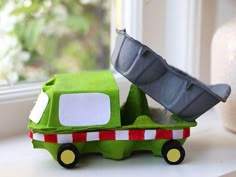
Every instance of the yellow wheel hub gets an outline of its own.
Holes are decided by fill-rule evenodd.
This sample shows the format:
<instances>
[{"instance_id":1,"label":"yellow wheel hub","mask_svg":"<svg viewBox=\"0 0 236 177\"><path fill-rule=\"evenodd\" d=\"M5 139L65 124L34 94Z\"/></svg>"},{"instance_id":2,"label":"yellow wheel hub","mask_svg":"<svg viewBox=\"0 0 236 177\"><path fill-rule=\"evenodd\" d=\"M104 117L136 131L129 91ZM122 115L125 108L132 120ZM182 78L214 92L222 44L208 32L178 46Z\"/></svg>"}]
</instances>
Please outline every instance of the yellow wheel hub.
<instances>
[{"instance_id":1,"label":"yellow wheel hub","mask_svg":"<svg viewBox=\"0 0 236 177\"><path fill-rule=\"evenodd\" d=\"M176 162L180 159L181 155L179 150L177 149L172 149L168 151L167 155L167 159L171 162Z\"/></svg>"},{"instance_id":2,"label":"yellow wheel hub","mask_svg":"<svg viewBox=\"0 0 236 177\"><path fill-rule=\"evenodd\" d=\"M69 164L73 163L75 159L75 155L73 151L69 150L66 150L62 152L61 155L61 161L65 164Z\"/></svg>"}]
</instances>

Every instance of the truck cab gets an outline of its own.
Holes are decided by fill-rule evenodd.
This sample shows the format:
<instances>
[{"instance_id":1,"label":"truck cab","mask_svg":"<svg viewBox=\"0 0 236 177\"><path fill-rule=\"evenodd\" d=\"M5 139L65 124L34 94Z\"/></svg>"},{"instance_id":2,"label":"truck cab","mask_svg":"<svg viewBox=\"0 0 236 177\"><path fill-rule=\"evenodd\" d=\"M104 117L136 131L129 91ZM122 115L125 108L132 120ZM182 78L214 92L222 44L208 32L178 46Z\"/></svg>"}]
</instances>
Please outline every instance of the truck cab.
<instances>
[{"instance_id":1,"label":"truck cab","mask_svg":"<svg viewBox=\"0 0 236 177\"><path fill-rule=\"evenodd\" d=\"M31 120L29 127L36 132L53 132L58 130L63 131L91 130L108 129L116 128L121 126L120 117L119 91L112 73L108 71L104 71L100 72L87 72L76 74L66 74L56 75L50 80L43 85L42 90L34 107L29 117Z\"/></svg>"}]
</instances>

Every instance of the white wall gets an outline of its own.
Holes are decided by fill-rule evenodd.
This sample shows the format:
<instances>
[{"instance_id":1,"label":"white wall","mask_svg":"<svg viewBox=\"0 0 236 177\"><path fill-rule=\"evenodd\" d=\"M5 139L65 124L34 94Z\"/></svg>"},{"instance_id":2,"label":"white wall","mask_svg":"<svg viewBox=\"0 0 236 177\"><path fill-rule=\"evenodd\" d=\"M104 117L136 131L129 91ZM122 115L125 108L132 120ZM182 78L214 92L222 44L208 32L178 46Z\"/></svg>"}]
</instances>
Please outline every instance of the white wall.
<instances>
[{"instance_id":1,"label":"white wall","mask_svg":"<svg viewBox=\"0 0 236 177\"><path fill-rule=\"evenodd\" d=\"M230 20L231 18L236 17L236 1L234 0L216 0L216 23L215 27L217 28L224 24L226 22Z\"/></svg>"},{"instance_id":2,"label":"white wall","mask_svg":"<svg viewBox=\"0 0 236 177\"><path fill-rule=\"evenodd\" d=\"M143 24L143 42L166 59L168 63L189 73L201 80L207 83L210 83L210 71L211 59L210 52L212 36L213 36L216 29L235 16L236 19L236 0L180 0L176 1L170 0L144 0L143 15L144 19Z\"/></svg>"},{"instance_id":3,"label":"white wall","mask_svg":"<svg viewBox=\"0 0 236 177\"><path fill-rule=\"evenodd\" d=\"M187 17L188 10L186 0L180 0L176 1L168 0L144 0L143 9L143 25L143 42L164 58L166 59L168 63L175 66L181 69L185 70L186 39L187 38L186 31L186 22L187 18L181 18L183 17Z\"/></svg>"},{"instance_id":4,"label":"white wall","mask_svg":"<svg viewBox=\"0 0 236 177\"><path fill-rule=\"evenodd\" d=\"M199 76L199 61L200 39L200 25L199 25L201 16L200 11L201 0L197 1L181 0L176 1L168 0L144 0L143 9L143 29L143 42L150 47L164 58L169 64L174 66L188 73L197 77Z\"/></svg>"},{"instance_id":5,"label":"white wall","mask_svg":"<svg viewBox=\"0 0 236 177\"><path fill-rule=\"evenodd\" d=\"M143 28L142 26L143 33L142 40L143 38L143 43L147 45L162 56L165 57L165 31L166 27L165 24L166 12L165 7L166 9L166 4L165 0L144 0L143 7Z\"/></svg>"}]
</instances>

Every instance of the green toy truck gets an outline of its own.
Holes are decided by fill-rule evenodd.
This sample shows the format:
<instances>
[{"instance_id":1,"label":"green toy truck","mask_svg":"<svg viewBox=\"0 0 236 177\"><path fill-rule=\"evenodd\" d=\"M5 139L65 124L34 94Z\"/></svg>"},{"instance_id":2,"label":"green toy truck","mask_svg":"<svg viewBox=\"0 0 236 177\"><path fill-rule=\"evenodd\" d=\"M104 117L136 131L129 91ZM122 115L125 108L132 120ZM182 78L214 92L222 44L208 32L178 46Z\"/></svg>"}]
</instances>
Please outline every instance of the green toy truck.
<instances>
[{"instance_id":1,"label":"green toy truck","mask_svg":"<svg viewBox=\"0 0 236 177\"><path fill-rule=\"evenodd\" d=\"M29 117L30 121L28 126L30 130L30 135L34 148L42 148L48 150L54 159L62 166L66 168L72 168L76 166L80 158L80 154L97 153L102 154L105 158L109 158L118 160L123 159L131 155L133 151L148 150L157 156L163 156L166 162L170 164L178 164L182 162L185 156L185 152L182 146L185 141L190 135L190 127L196 126L196 121L187 122L179 117L172 115L167 115L163 120L163 116L155 114L149 109L145 94L135 86L131 85L128 97L124 105L121 106L119 100L119 90L113 75L110 71L97 71L95 72L83 72L75 74L64 74L56 75L42 86L42 90L34 107Z\"/></svg>"}]
</instances>

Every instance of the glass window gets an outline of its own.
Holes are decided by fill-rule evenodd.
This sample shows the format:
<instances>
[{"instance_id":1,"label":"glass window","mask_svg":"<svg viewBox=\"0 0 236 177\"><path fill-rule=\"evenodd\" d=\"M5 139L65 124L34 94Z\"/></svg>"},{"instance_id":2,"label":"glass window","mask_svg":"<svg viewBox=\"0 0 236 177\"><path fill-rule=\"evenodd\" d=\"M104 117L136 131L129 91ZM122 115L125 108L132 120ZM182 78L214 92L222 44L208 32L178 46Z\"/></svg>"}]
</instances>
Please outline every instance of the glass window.
<instances>
[{"instance_id":1,"label":"glass window","mask_svg":"<svg viewBox=\"0 0 236 177\"><path fill-rule=\"evenodd\" d=\"M110 1L98 0L79 0L75 1L63 0L22 0L18 1L1 1L0 6L0 36L1 40L0 47L0 84L4 84L15 83L22 80L27 81L43 80L51 76L56 73L77 72L84 70L104 69L109 67L110 43Z\"/></svg>"},{"instance_id":2,"label":"glass window","mask_svg":"<svg viewBox=\"0 0 236 177\"><path fill-rule=\"evenodd\" d=\"M65 126L83 126L100 125L104 125L108 123L110 119L110 99L108 95L100 93L80 93L78 94L65 94L60 96L59 105L59 119L61 124Z\"/></svg>"}]
</instances>

